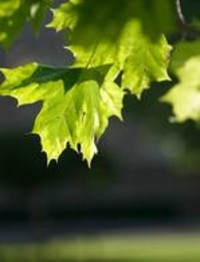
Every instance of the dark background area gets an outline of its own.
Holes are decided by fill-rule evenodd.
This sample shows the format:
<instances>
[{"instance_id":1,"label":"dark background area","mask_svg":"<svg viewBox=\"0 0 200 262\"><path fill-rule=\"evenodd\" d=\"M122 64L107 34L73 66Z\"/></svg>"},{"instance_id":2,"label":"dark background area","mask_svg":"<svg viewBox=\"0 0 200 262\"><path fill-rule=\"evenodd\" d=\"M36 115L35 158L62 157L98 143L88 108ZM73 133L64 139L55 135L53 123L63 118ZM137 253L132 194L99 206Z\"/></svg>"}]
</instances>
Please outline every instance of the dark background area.
<instances>
[{"instance_id":1,"label":"dark background area","mask_svg":"<svg viewBox=\"0 0 200 262\"><path fill-rule=\"evenodd\" d=\"M182 230L188 230L199 227L200 217L200 130L190 121L180 125L170 122L171 108L167 105L158 102L159 97L167 91L170 85L169 83L152 84L151 91L146 91L140 102L132 96L126 95L123 112L124 123L112 118L108 129L98 144L99 152L92 162L92 168L88 169L87 164L81 161L81 157L68 148L60 157L57 163L53 161L46 167L46 155L41 150L40 140L38 136L30 134L34 120L41 107L40 103L17 108L15 99L0 97L0 241L20 239L27 239L44 238L49 235L99 232L105 230L121 230L125 229L140 230L147 228L174 228ZM70 64L72 55L64 49L64 36L60 33L56 33L51 29L43 28L39 36L34 36L28 24L23 33L12 48L7 52L0 50L0 66L12 67L33 61L57 66ZM195 5L195 10L200 7L199 1L190 1ZM189 18L191 9L187 9L187 1L185 1L185 9ZM48 14L47 20L48 22L52 14Z\"/></svg>"}]
</instances>

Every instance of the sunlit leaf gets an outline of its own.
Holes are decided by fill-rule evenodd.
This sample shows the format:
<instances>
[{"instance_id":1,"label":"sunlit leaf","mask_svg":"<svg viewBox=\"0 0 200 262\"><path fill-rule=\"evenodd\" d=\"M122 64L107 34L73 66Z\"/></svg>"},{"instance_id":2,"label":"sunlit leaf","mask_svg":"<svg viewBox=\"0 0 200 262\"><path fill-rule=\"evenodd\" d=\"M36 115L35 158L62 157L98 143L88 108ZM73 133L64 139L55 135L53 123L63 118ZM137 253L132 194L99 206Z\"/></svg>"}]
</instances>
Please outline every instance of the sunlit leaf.
<instances>
[{"instance_id":1,"label":"sunlit leaf","mask_svg":"<svg viewBox=\"0 0 200 262\"><path fill-rule=\"evenodd\" d=\"M75 150L82 153L84 159L90 164L92 158L97 151L96 142L103 133L107 126L109 117L114 116L121 118L122 101L124 93L111 79L104 78L110 66L104 66L91 69L81 69L53 68L44 66L40 66L36 64L30 64L23 67L19 67L15 69L2 69L6 79L0 89L0 95L9 95L15 97L20 105L42 101L43 105L41 110L36 119L33 132L39 134L41 139L42 149L47 153L48 161L52 159L57 159L66 147L67 143Z\"/></svg>"},{"instance_id":2,"label":"sunlit leaf","mask_svg":"<svg viewBox=\"0 0 200 262\"><path fill-rule=\"evenodd\" d=\"M196 42L180 43L176 48L173 57L171 68L173 72L178 78L178 82L162 99L162 101L169 103L172 105L175 118L176 121L180 122L184 121L188 119L192 119L196 121L200 121L200 51L200 41L194 41Z\"/></svg>"}]
</instances>

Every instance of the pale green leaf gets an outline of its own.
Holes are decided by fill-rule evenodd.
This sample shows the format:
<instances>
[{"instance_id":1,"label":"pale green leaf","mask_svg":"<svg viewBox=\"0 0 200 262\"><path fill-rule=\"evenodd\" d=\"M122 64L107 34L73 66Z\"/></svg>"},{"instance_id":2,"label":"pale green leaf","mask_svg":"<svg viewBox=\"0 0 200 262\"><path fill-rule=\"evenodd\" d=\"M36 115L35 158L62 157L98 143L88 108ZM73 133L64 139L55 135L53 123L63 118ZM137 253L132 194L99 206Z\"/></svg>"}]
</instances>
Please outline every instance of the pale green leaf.
<instances>
[{"instance_id":1,"label":"pale green leaf","mask_svg":"<svg viewBox=\"0 0 200 262\"><path fill-rule=\"evenodd\" d=\"M14 69L1 69L6 79L0 89L0 95L7 95L15 97L20 105L31 103L38 101L43 101L43 106L35 121L33 132L39 134L43 150L47 153L48 161L52 159L57 159L63 151L68 143L75 151L80 151L89 164L94 155L97 151L96 142L104 132L108 124L109 117L114 116L121 118L122 100L124 95L122 90L114 83L112 79L104 78L110 66L104 66L91 69L79 69L53 68L44 66L40 66L36 64L30 64L25 66Z\"/></svg>"},{"instance_id":2,"label":"pale green leaf","mask_svg":"<svg viewBox=\"0 0 200 262\"><path fill-rule=\"evenodd\" d=\"M200 121L200 57L199 53L200 49L200 41L195 42L187 43L180 43L176 48L172 60L173 62L171 68L173 72L178 78L179 82L160 100L171 104L173 108L174 118L175 121L182 122L188 119L191 119L196 121Z\"/></svg>"}]
</instances>

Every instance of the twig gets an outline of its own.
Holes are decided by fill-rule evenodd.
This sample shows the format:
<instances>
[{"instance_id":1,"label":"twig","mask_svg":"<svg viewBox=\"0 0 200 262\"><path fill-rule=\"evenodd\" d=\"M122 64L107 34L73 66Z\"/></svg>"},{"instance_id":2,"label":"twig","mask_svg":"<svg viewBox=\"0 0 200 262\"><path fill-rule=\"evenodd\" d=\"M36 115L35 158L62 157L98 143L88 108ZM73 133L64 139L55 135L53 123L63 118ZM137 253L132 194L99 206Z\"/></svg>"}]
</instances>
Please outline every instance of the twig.
<instances>
[{"instance_id":1,"label":"twig","mask_svg":"<svg viewBox=\"0 0 200 262\"><path fill-rule=\"evenodd\" d=\"M176 9L178 24L181 31L183 37L186 38L192 39L199 38L200 36L200 30L192 25L191 25L188 23L187 22L184 15L181 4L181 0L175 0Z\"/></svg>"},{"instance_id":2,"label":"twig","mask_svg":"<svg viewBox=\"0 0 200 262\"><path fill-rule=\"evenodd\" d=\"M184 17L181 5L181 1L180 0L176 0L176 9L179 22L180 23L183 25L185 25L186 24L185 17Z\"/></svg>"}]
</instances>

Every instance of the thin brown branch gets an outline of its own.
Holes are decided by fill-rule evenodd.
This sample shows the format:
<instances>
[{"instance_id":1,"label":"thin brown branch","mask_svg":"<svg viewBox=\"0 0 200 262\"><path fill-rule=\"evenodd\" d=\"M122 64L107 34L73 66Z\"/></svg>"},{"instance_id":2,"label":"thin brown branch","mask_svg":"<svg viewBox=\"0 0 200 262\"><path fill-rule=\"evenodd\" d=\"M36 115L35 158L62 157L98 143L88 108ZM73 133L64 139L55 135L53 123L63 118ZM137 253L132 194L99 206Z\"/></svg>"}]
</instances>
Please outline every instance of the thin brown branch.
<instances>
[{"instance_id":1,"label":"thin brown branch","mask_svg":"<svg viewBox=\"0 0 200 262\"><path fill-rule=\"evenodd\" d=\"M175 0L176 9L177 19L177 20L182 36L185 38L193 39L200 38L200 30L194 26L188 23L185 18L181 3L181 0Z\"/></svg>"},{"instance_id":2,"label":"thin brown branch","mask_svg":"<svg viewBox=\"0 0 200 262\"><path fill-rule=\"evenodd\" d=\"M182 10L181 1L180 0L176 0L176 10L178 19L180 23L185 25L186 23L184 15Z\"/></svg>"}]
</instances>

